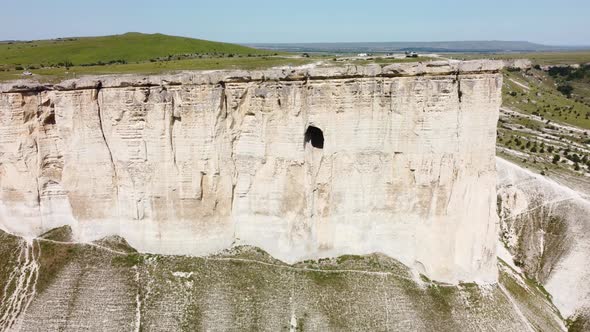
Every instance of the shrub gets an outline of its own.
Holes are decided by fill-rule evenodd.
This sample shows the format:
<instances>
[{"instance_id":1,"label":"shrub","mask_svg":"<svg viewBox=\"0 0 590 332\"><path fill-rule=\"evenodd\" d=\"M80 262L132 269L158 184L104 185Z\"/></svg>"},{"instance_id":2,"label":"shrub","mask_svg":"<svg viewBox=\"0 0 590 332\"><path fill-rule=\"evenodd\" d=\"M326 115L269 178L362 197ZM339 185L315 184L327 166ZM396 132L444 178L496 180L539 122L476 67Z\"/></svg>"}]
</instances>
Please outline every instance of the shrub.
<instances>
[{"instance_id":1,"label":"shrub","mask_svg":"<svg viewBox=\"0 0 590 332\"><path fill-rule=\"evenodd\" d=\"M575 163L579 163L582 159L578 156L580 155L573 153L575 154L569 155L567 157L568 159Z\"/></svg>"},{"instance_id":2,"label":"shrub","mask_svg":"<svg viewBox=\"0 0 590 332\"><path fill-rule=\"evenodd\" d=\"M571 85L567 84L565 84L558 86L556 89L564 95L568 97L568 98L571 97L571 93L573 92L573 88Z\"/></svg>"},{"instance_id":3,"label":"shrub","mask_svg":"<svg viewBox=\"0 0 590 332\"><path fill-rule=\"evenodd\" d=\"M555 67L551 67L548 71L549 75L553 77L560 76L567 76L571 74L573 70L573 68L568 66L562 67L553 66Z\"/></svg>"}]
</instances>

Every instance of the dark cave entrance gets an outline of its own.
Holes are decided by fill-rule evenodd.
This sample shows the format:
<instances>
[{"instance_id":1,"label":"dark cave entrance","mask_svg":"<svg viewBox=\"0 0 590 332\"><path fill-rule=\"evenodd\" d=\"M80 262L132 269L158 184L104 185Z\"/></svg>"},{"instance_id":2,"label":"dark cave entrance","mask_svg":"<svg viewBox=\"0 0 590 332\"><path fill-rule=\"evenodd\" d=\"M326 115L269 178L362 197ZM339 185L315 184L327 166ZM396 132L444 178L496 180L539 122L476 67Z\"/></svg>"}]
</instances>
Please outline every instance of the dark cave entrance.
<instances>
[{"instance_id":1,"label":"dark cave entrance","mask_svg":"<svg viewBox=\"0 0 590 332\"><path fill-rule=\"evenodd\" d=\"M311 144L314 148L323 149L324 145L324 138L322 130L314 126L309 126L306 131L305 134L305 142L304 140L305 145L309 143L311 143Z\"/></svg>"}]
</instances>

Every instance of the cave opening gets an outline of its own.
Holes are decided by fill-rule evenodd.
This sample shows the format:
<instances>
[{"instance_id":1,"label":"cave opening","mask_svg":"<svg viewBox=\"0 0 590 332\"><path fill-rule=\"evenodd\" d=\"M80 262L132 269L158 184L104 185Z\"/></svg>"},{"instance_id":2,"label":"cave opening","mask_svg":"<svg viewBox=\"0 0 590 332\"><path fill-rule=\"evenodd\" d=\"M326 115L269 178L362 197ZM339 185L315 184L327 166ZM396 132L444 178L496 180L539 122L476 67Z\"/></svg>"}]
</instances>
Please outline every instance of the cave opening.
<instances>
[{"instance_id":1,"label":"cave opening","mask_svg":"<svg viewBox=\"0 0 590 332\"><path fill-rule=\"evenodd\" d=\"M306 131L305 134L305 144L306 144L310 143L314 148L323 149L324 145L324 140L323 131L320 129L314 126L309 126Z\"/></svg>"}]
</instances>

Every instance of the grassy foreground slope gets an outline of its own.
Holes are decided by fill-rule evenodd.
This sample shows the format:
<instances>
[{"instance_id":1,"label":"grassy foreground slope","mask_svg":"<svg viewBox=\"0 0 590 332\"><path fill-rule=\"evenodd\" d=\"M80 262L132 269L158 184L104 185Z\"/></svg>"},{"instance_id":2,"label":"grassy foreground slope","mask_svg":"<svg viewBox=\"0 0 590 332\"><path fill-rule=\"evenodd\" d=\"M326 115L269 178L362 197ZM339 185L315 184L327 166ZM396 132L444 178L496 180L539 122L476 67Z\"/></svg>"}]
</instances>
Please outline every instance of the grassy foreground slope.
<instances>
[{"instance_id":1,"label":"grassy foreground slope","mask_svg":"<svg viewBox=\"0 0 590 332\"><path fill-rule=\"evenodd\" d=\"M93 64L101 62L108 63L112 61L139 62L165 57L188 54L248 55L261 54L273 54L270 52L233 44L159 34L126 33L122 35L95 37L62 38L58 39L0 44L0 64L44 67L69 62L75 65Z\"/></svg>"},{"instance_id":2,"label":"grassy foreground slope","mask_svg":"<svg viewBox=\"0 0 590 332\"><path fill-rule=\"evenodd\" d=\"M407 268L393 259L377 254L362 256L345 256L289 265L276 260L261 250L253 247L239 247L218 255L206 257L188 257L138 254L120 238L110 238L95 244L74 244L69 242L69 229L64 227L31 242L0 232L0 253L5 259L0 266L0 288L5 290L1 297L11 299L0 304L0 316L11 319L0 319L0 330L7 329L18 331L56 330L71 331L87 330L196 331L214 330L227 331L487 331L558 331L566 328L547 296L534 284L527 281L503 263L499 263L500 283L493 285L462 284L455 286L445 286L427 280L417 281Z\"/></svg>"}]
</instances>

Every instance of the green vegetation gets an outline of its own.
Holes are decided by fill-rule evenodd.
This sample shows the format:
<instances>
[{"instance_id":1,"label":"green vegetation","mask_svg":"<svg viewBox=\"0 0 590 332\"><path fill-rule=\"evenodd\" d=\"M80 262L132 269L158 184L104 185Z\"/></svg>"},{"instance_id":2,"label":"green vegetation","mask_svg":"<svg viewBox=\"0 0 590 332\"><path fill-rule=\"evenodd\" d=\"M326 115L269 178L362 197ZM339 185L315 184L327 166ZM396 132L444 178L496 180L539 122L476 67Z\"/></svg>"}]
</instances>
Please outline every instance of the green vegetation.
<instances>
[{"instance_id":1,"label":"green vegetation","mask_svg":"<svg viewBox=\"0 0 590 332\"><path fill-rule=\"evenodd\" d=\"M358 59L351 63L361 65L365 65L374 63L384 65L395 63L403 63L418 62L422 62L436 60L436 58L426 57L412 57L399 59L395 58L377 57L373 59Z\"/></svg>"},{"instance_id":2,"label":"green vegetation","mask_svg":"<svg viewBox=\"0 0 590 332\"><path fill-rule=\"evenodd\" d=\"M577 101L584 102L590 106L590 102L586 100L590 100L590 64L585 64L577 68L567 66L565 67L552 67L547 72L555 81L557 85L557 90L569 98L574 97ZM590 118L590 112L585 114L585 118Z\"/></svg>"},{"instance_id":3,"label":"green vegetation","mask_svg":"<svg viewBox=\"0 0 590 332\"><path fill-rule=\"evenodd\" d=\"M259 57L243 57L221 58L193 59L156 62L147 62L118 65L96 66L78 66L72 67L67 70L64 68L45 68L32 71L35 75L35 79L45 82L57 82L66 79L74 78L85 75L122 74L132 74L136 73L149 74L157 74L187 70L208 70L231 69L245 69L247 70L268 68L276 66L284 66L288 65L295 66L301 65L313 62L313 60L300 58L283 57L273 56L263 56ZM23 77L21 72L11 71L6 72L0 72L0 81L15 80Z\"/></svg>"},{"instance_id":4,"label":"green vegetation","mask_svg":"<svg viewBox=\"0 0 590 332\"><path fill-rule=\"evenodd\" d=\"M576 177L578 181L585 181L583 175L590 172L590 84L588 83L587 66L581 66L580 69L561 67L544 71L538 67L527 70L504 70L503 103L504 108L499 119L497 143L499 155L524 167L535 169L543 175L572 178ZM570 127L576 127L583 130L577 130ZM572 85L572 89L564 88Z\"/></svg>"},{"instance_id":5,"label":"green vegetation","mask_svg":"<svg viewBox=\"0 0 590 332\"><path fill-rule=\"evenodd\" d=\"M49 231L39 236L41 238L54 241L67 242L73 241L72 240L72 230L70 226L61 226L63 227L56 228Z\"/></svg>"},{"instance_id":6,"label":"green vegetation","mask_svg":"<svg viewBox=\"0 0 590 332\"><path fill-rule=\"evenodd\" d=\"M80 253L80 249L78 245L72 244L70 245L53 242L38 240L37 242L39 246L41 255L40 254L39 261L40 267L38 280L36 286L37 292L41 293L53 284L59 275L59 272L63 270L67 264L75 260L77 255Z\"/></svg>"},{"instance_id":7,"label":"green vegetation","mask_svg":"<svg viewBox=\"0 0 590 332\"><path fill-rule=\"evenodd\" d=\"M546 324L551 326L555 322L550 322L551 318L547 315L540 315L542 308L549 309L558 317L563 321L563 318L555 306L552 301L551 295L546 291L544 287L537 282L524 276L517 278L513 277L519 273L513 269L505 262L499 259L499 269L500 267L499 281L505 288L508 295L512 297L516 302L517 307L518 306L525 316L535 316L535 319L529 320L536 330L543 330L542 325Z\"/></svg>"},{"instance_id":8,"label":"green vegetation","mask_svg":"<svg viewBox=\"0 0 590 332\"><path fill-rule=\"evenodd\" d=\"M123 253L133 254L138 252L134 248L129 245L125 239L119 236L109 236L107 237L95 242L94 243L102 247L108 248L115 251Z\"/></svg>"},{"instance_id":9,"label":"green vegetation","mask_svg":"<svg viewBox=\"0 0 590 332\"><path fill-rule=\"evenodd\" d=\"M13 291L15 286L14 283L10 284L8 288L4 290L4 288L8 283L17 263L18 257L21 253L19 249L23 240L10 235L0 230L0 255L2 258L2 264L0 264L0 298L4 298L5 295L9 294ZM0 310L4 309L2 303L0 303Z\"/></svg>"},{"instance_id":10,"label":"green vegetation","mask_svg":"<svg viewBox=\"0 0 590 332\"><path fill-rule=\"evenodd\" d=\"M578 315L573 318L569 319L566 320L566 325L568 329L568 332L581 332L588 331L590 328L590 319L588 319L588 317L582 315Z\"/></svg>"},{"instance_id":11,"label":"green vegetation","mask_svg":"<svg viewBox=\"0 0 590 332\"><path fill-rule=\"evenodd\" d=\"M122 35L95 37L67 38L48 40L0 44L0 64L42 67L60 66L65 67L88 65L115 64L141 62L153 60L167 60L183 58L209 56L270 55L274 54L269 51L260 50L233 44L157 34L126 33Z\"/></svg>"},{"instance_id":12,"label":"green vegetation","mask_svg":"<svg viewBox=\"0 0 590 332\"><path fill-rule=\"evenodd\" d=\"M132 267L138 265L142 263L144 258L145 257L140 254L135 253L131 253L129 254L120 256L116 256L112 259L112 263L113 267L128 267L126 268Z\"/></svg>"},{"instance_id":13,"label":"green vegetation","mask_svg":"<svg viewBox=\"0 0 590 332\"><path fill-rule=\"evenodd\" d=\"M590 63L590 51L572 51L570 52L542 52L520 53L506 53L480 54L476 53L462 54L447 54L446 56L457 59L476 59L485 58L505 60L518 59L530 59L533 63L541 65L573 64Z\"/></svg>"},{"instance_id":14,"label":"green vegetation","mask_svg":"<svg viewBox=\"0 0 590 332\"><path fill-rule=\"evenodd\" d=\"M514 109L517 109L526 113L539 116L544 120L568 124L586 129L590 129L590 96L580 96L577 98L569 98L563 94L572 93L570 89L564 87L566 83L559 82L543 71L535 69L531 69L528 73L504 71L505 82L503 92L504 105Z\"/></svg>"},{"instance_id":15,"label":"green vegetation","mask_svg":"<svg viewBox=\"0 0 590 332\"><path fill-rule=\"evenodd\" d=\"M56 330L83 317L89 321L108 319L107 325L113 330L128 330L139 316L141 328L156 328L161 326L176 330L205 330L213 326L234 330L288 330L291 317L296 317L296 330L381 330L386 327L392 330L423 329L435 325L439 331L473 330L493 326L503 330L514 330L525 326L499 286L480 286L475 284L445 285L429 282L425 285L415 282L409 270L400 263L383 255L347 256L292 265L271 263L264 251L250 247L238 247L208 258L135 254L121 255L92 245L61 243L41 238L35 242L38 247L40 268L36 294L32 301L30 315L39 315L38 307L56 320L43 322L45 329ZM527 319L541 330L556 330L557 318L553 308L537 288L511 274L503 273L501 277L502 284L509 289ZM0 254L18 253L24 241L0 232ZM3 276L17 268L14 255L0 266L0 280L5 281ZM46 301L47 296L58 296L67 306L39 306L39 301ZM372 272L377 263L385 269ZM308 269L307 264L320 267ZM64 233L63 229L50 234ZM102 310L108 305L109 312Z\"/></svg>"},{"instance_id":16,"label":"green vegetation","mask_svg":"<svg viewBox=\"0 0 590 332\"><path fill-rule=\"evenodd\" d=\"M255 69L262 69L279 66L297 66L320 61L324 65L338 66L348 64L363 65L371 63L386 65L391 63L425 61L432 60L426 57L398 59L376 57L369 60L345 60L336 58L328 54L319 54L312 56L306 56L263 50L232 44L158 34L127 33L122 35L95 37L65 38L25 42L12 42L0 44L0 82L25 78L31 78L41 82L53 83L86 75L123 74L159 74L186 70ZM22 76L26 70L32 75Z\"/></svg>"},{"instance_id":17,"label":"green vegetation","mask_svg":"<svg viewBox=\"0 0 590 332\"><path fill-rule=\"evenodd\" d=\"M184 70L238 69L257 69L283 65L299 65L311 62L314 60L280 55L274 52L255 49L238 45L157 34L128 33L123 35L99 37L67 38L62 39L0 44L0 81L20 79L24 70L30 71L35 79L44 82L53 82L85 75L140 73L154 74Z\"/></svg>"},{"instance_id":18,"label":"green vegetation","mask_svg":"<svg viewBox=\"0 0 590 332\"><path fill-rule=\"evenodd\" d=\"M332 287L344 290L346 285L344 276L344 273L339 273L335 272L333 273L321 271L310 271L306 273L310 278L312 280L319 286L326 287Z\"/></svg>"}]
</instances>

